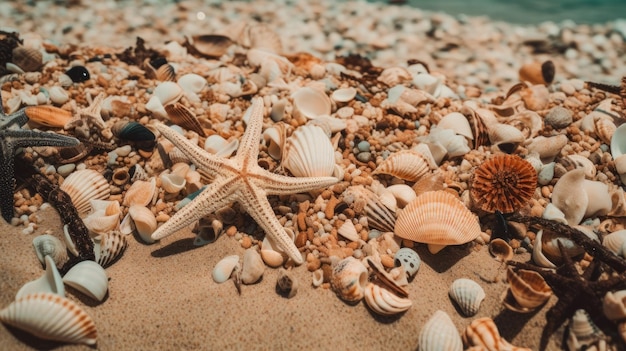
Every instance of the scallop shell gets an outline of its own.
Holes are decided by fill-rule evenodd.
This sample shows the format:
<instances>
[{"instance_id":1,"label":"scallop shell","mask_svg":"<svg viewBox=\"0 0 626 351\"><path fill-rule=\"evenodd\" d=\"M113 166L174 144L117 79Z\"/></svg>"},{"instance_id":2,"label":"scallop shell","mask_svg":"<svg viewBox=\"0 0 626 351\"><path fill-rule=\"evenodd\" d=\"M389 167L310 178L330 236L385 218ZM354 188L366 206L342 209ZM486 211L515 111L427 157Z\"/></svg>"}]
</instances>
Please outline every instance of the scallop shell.
<instances>
[{"instance_id":1,"label":"scallop shell","mask_svg":"<svg viewBox=\"0 0 626 351\"><path fill-rule=\"evenodd\" d=\"M125 237L119 231L113 231L108 233L102 234L96 239L94 241L94 245L95 261L103 267L105 268L109 266L119 259L128 246L128 243Z\"/></svg>"},{"instance_id":2,"label":"scallop shell","mask_svg":"<svg viewBox=\"0 0 626 351\"><path fill-rule=\"evenodd\" d=\"M395 253L394 258L394 266L398 267L400 266L404 267L407 277L410 278L416 275L418 271L421 264L421 260L419 256L416 251L410 248L405 247L400 249Z\"/></svg>"},{"instance_id":3,"label":"scallop shell","mask_svg":"<svg viewBox=\"0 0 626 351\"><path fill-rule=\"evenodd\" d=\"M403 298L396 295L384 288L374 283L368 283L364 291L364 298L368 306L375 312L381 315L393 315L407 311L412 305L412 301L407 298Z\"/></svg>"},{"instance_id":4,"label":"scallop shell","mask_svg":"<svg viewBox=\"0 0 626 351\"><path fill-rule=\"evenodd\" d=\"M70 197L79 214L84 215L90 210L91 206L90 201L96 199L107 199L110 194L110 188L108 182L101 173L91 169L85 169L83 170L79 170L69 175L60 187L60 189L66 192Z\"/></svg>"},{"instance_id":5,"label":"scallop shell","mask_svg":"<svg viewBox=\"0 0 626 351\"><path fill-rule=\"evenodd\" d=\"M604 144L610 145L612 137L615 132L617 128L613 121L606 118L601 118L594 121L595 133Z\"/></svg>"},{"instance_id":6,"label":"scallop shell","mask_svg":"<svg viewBox=\"0 0 626 351\"><path fill-rule=\"evenodd\" d=\"M82 261L75 265L67 272L63 278L63 282L84 294L96 300L101 301L104 299L108 290L108 277L103 267L94 261L85 260L87 261Z\"/></svg>"},{"instance_id":7,"label":"scallop shell","mask_svg":"<svg viewBox=\"0 0 626 351\"><path fill-rule=\"evenodd\" d=\"M386 232L392 232L396 221L394 214L388 209L374 192L361 186L352 186L344 192L344 199L348 198L352 203L354 211L360 215L363 211L367 219L368 227L372 229L377 229Z\"/></svg>"},{"instance_id":8,"label":"scallop shell","mask_svg":"<svg viewBox=\"0 0 626 351\"><path fill-rule=\"evenodd\" d=\"M401 238L428 244L430 253L438 253L445 245L458 245L472 241L482 233L477 217L465 207L463 203L453 195L446 191L441 190L424 193L407 205L398 216L395 226L394 233Z\"/></svg>"},{"instance_id":9,"label":"scallop shell","mask_svg":"<svg viewBox=\"0 0 626 351\"><path fill-rule=\"evenodd\" d=\"M244 253L243 257L243 261L240 279L243 284L253 284L259 281L263 275L265 269L265 265L259 252L254 248L248 248Z\"/></svg>"},{"instance_id":10,"label":"scallop shell","mask_svg":"<svg viewBox=\"0 0 626 351\"><path fill-rule=\"evenodd\" d=\"M613 292L607 292L602 301L604 315L609 319L615 321L626 319L626 290L621 290Z\"/></svg>"},{"instance_id":11,"label":"scallop shell","mask_svg":"<svg viewBox=\"0 0 626 351\"><path fill-rule=\"evenodd\" d=\"M368 272L366 267L358 260L352 257L348 257L338 262L334 267L332 272L331 285L332 289L336 292L339 297L345 301L353 303L360 301L364 296L368 281Z\"/></svg>"},{"instance_id":12,"label":"scallop shell","mask_svg":"<svg viewBox=\"0 0 626 351\"><path fill-rule=\"evenodd\" d=\"M552 295L552 291L543 278L539 273L532 271L520 269L516 272L509 267L507 271L507 279L510 285L510 291L514 298L521 307L529 309L533 309L538 307L545 303Z\"/></svg>"},{"instance_id":13,"label":"scallop shell","mask_svg":"<svg viewBox=\"0 0 626 351\"><path fill-rule=\"evenodd\" d=\"M485 299L486 295L482 287L473 280L465 278L455 279L449 290L449 296L458 306L464 315L468 317L475 315L480 307L481 302Z\"/></svg>"},{"instance_id":14,"label":"scallop shell","mask_svg":"<svg viewBox=\"0 0 626 351\"><path fill-rule=\"evenodd\" d=\"M18 299L0 312L0 320L4 323L28 332L42 339L73 343L80 343L95 346L97 333L93 320L86 314L82 308L70 300L56 294L44 293L29 294Z\"/></svg>"},{"instance_id":15,"label":"scallop shell","mask_svg":"<svg viewBox=\"0 0 626 351\"><path fill-rule=\"evenodd\" d=\"M149 243L153 243L154 241L151 236L157 227L156 217L149 208L139 205L131 205L128 212L133 221L138 234L144 242Z\"/></svg>"},{"instance_id":16,"label":"scallop shell","mask_svg":"<svg viewBox=\"0 0 626 351\"><path fill-rule=\"evenodd\" d=\"M425 324L420 331L418 346L419 351L440 351L444 350L449 351L463 351L463 344L460 336L453 322L447 313L438 309L429 319Z\"/></svg>"},{"instance_id":17,"label":"scallop shell","mask_svg":"<svg viewBox=\"0 0 626 351\"><path fill-rule=\"evenodd\" d=\"M54 236L47 234L37 236L33 240L33 246L38 259L46 269L46 261L45 257L48 256L52 259L56 267L59 268L68 260L67 250L61 240Z\"/></svg>"},{"instance_id":18,"label":"scallop shell","mask_svg":"<svg viewBox=\"0 0 626 351\"><path fill-rule=\"evenodd\" d=\"M152 202L155 195L156 189L156 181L153 177L148 181L138 180L134 182L131 186L126 192L122 204L129 207L135 205L142 206L146 206Z\"/></svg>"},{"instance_id":19,"label":"scallop shell","mask_svg":"<svg viewBox=\"0 0 626 351\"><path fill-rule=\"evenodd\" d=\"M312 125L305 125L295 130L293 134L286 140L283 154L282 165L292 173L295 177L315 177L332 176L335 166L334 148L328 137L320 127Z\"/></svg>"},{"instance_id":20,"label":"scallop shell","mask_svg":"<svg viewBox=\"0 0 626 351\"><path fill-rule=\"evenodd\" d=\"M357 242L360 240L360 236L351 220L347 219L337 230L337 233L343 237L353 242Z\"/></svg>"},{"instance_id":21,"label":"scallop shell","mask_svg":"<svg viewBox=\"0 0 626 351\"><path fill-rule=\"evenodd\" d=\"M12 63L16 65L21 68L25 72L33 72L38 70L42 66L43 62L43 56L41 51L37 49L29 47L21 46L17 46L12 51Z\"/></svg>"},{"instance_id":22,"label":"scallop shell","mask_svg":"<svg viewBox=\"0 0 626 351\"><path fill-rule=\"evenodd\" d=\"M45 256L45 263L46 269L43 275L39 278L25 284L20 288L16 294L16 299L35 293L50 293L65 297L65 290L62 279L51 257L49 256Z\"/></svg>"},{"instance_id":23,"label":"scallop shell","mask_svg":"<svg viewBox=\"0 0 626 351\"><path fill-rule=\"evenodd\" d=\"M624 257L626 256L626 230L619 230L609 234L603 237L602 244L604 246L612 252L619 256Z\"/></svg>"},{"instance_id":24,"label":"scallop shell","mask_svg":"<svg viewBox=\"0 0 626 351\"><path fill-rule=\"evenodd\" d=\"M430 170L427 159L419 152L411 150L402 150L390 155L372 172L372 175L381 174L389 174L401 179L413 182L416 182Z\"/></svg>"},{"instance_id":25,"label":"scallop shell","mask_svg":"<svg viewBox=\"0 0 626 351\"><path fill-rule=\"evenodd\" d=\"M293 102L293 113L297 116L301 116L307 119L313 119L321 115L330 115L331 111L332 103L329 97L324 92L308 87L302 87L296 91L291 95Z\"/></svg>"},{"instance_id":26,"label":"scallop shell","mask_svg":"<svg viewBox=\"0 0 626 351\"><path fill-rule=\"evenodd\" d=\"M212 277L215 282L219 284L229 280L234 270L238 269L239 265L239 256L235 255L231 255L224 258L217 263L212 272Z\"/></svg>"},{"instance_id":27,"label":"scallop shell","mask_svg":"<svg viewBox=\"0 0 626 351\"><path fill-rule=\"evenodd\" d=\"M180 103L176 102L177 103L169 104L164 106L167 115L172 122L184 128L195 132L202 137L206 137L206 134L200 123L194 113L186 107Z\"/></svg>"},{"instance_id":28,"label":"scallop shell","mask_svg":"<svg viewBox=\"0 0 626 351\"><path fill-rule=\"evenodd\" d=\"M513 346L502 337L501 336L495 323L490 317L483 317L473 320L467 327L462 335L463 343L469 346L479 347L480 350L493 351L531 351L530 349Z\"/></svg>"},{"instance_id":29,"label":"scallop shell","mask_svg":"<svg viewBox=\"0 0 626 351\"><path fill-rule=\"evenodd\" d=\"M39 106L31 106L24 108L24 113L28 116L29 120L48 127L58 128L62 128L70 121L72 117L72 113L69 111L49 105L43 105Z\"/></svg>"}]
</instances>

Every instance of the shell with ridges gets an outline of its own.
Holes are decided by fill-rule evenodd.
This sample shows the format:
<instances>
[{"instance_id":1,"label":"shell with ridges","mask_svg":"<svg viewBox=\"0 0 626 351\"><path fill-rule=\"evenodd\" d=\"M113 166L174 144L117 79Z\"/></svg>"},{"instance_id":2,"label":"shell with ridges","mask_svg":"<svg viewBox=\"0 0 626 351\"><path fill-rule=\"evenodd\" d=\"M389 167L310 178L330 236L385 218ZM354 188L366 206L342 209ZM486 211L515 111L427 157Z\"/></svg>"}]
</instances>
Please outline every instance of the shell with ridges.
<instances>
[{"instance_id":1,"label":"shell with ridges","mask_svg":"<svg viewBox=\"0 0 626 351\"><path fill-rule=\"evenodd\" d=\"M364 293L368 282L368 272L366 267L358 260L352 257L348 257L338 262L333 268L331 282L331 287L342 300L349 302L358 302L364 297Z\"/></svg>"},{"instance_id":2,"label":"shell with ridges","mask_svg":"<svg viewBox=\"0 0 626 351\"><path fill-rule=\"evenodd\" d=\"M108 290L108 277L103 267L94 261L86 260L87 261L82 261L75 265L64 275L63 280L64 283L76 289L82 293L96 300L101 301L103 300Z\"/></svg>"},{"instance_id":3,"label":"shell with ridges","mask_svg":"<svg viewBox=\"0 0 626 351\"><path fill-rule=\"evenodd\" d=\"M394 233L401 238L423 243L429 244L429 252L434 253L439 252L445 245L459 245L472 241L480 235L481 231L478 219L473 213L469 211L461 201L447 191L441 190L423 193L405 207L398 216L394 229Z\"/></svg>"},{"instance_id":4,"label":"shell with ridges","mask_svg":"<svg viewBox=\"0 0 626 351\"><path fill-rule=\"evenodd\" d=\"M393 86L407 82L412 80L412 76L410 72L405 68L396 66L397 67L389 67L383 70L377 78L377 80L389 86Z\"/></svg>"},{"instance_id":5,"label":"shell with ridges","mask_svg":"<svg viewBox=\"0 0 626 351\"><path fill-rule=\"evenodd\" d=\"M128 243L125 237L119 231L113 231L100 235L98 238L94 239L94 250L96 262L105 268L109 266L119 259L128 246Z\"/></svg>"},{"instance_id":6,"label":"shell with ridges","mask_svg":"<svg viewBox=\"0 0 626 351\"><path fill-rule=\"evenodd\" d=\"M569 323L566 342L569 350L596 350L596 347L590 347L593 343L602 338L603 334L592 320L586 311L582 309L576 310Z\"/></svg>"},{"instance_id":7,"label":"shell with ridges","mask_svg":"<svg viewBox=\"0 0 626 351\"><path fill-rule=\"evenodd\" d=\"M99 234L105 233L119 228L121 209L118 201L96 200L91 200L90 202L93 212L83 219L85 225L92 233Z\"/></svg>"},{"instance_id":8,"label":"shell with ridges","mask_svg":"<svg viewBox=\"0 0 626 351\"><path fill-rule=\"evenodd\" d=\"M175 82L166 81L162 82L155 87L153 94L158 97L159 100L163 106L177 102L184 94L183 89Z\"/></svg>"},{"instance_id":9,"label":"shell with ridges","mask_svg":"<svg viewBox=\"0 0 626 351\"><path fill-rule=\"evenodd\" d=\"M82 308L73 302L59 295L47 293L37 293L28 295L18 299L0 312L0 320L4 323L28 332L40 338L50 340L91 345L96 343L97 332L93 320L86 314Z\"/></svg>"},{"instance_id":10,"label":"shell with ridges","mask_svg":"<svg viewBox=\"0 0 626 351\"><path fill-rule=\"evenodd\" d=\"M45 262L46 268L44 274L39 278L25 284L20 288L16 294L16 300L24 296L35 293L50 293L65 297L65 290L62 278L50 256L45 256Z\"/></svg>"},{"instance_id":11,"label":"shell with ridges","mask_svg":"<svg viewBox=\"0 0 626 351\"><path fill-rule=\"evenodd\" d=\"M290 171L295 177L311 177L332 176L335 166L334 148L329 138L320 127L313 125L305 125L295 130L293 134L286 140L283 154L282 165Z\"/></svg>"},{"instance_id":12,"label":"shell with ridges","mask_svg":"<svg viewBox=\"0 0 626 351\"><path fill-rule=\"evenodd\" d=\"M507 271L507 279L510 285L510 290L513 296L519 305L524 308L533 309L545 303L549 299L553 292L539 273L532 271L520 269L516 272L509 268Z\"/></svg>"},{"instance_id":13,"label":"shell with ridges","mask_svg":"<svg viewBox=\"0 0 626 351\"><path fill-rule=\"evenodd\" d=\"M195 132L202 137L206 137L206 134L200 123L194 113L189 109L185 106L177 102L176 103L170 104L164 106L167 115L172 122L184 128Z\"/></svg>"},{"instance_id":14,"label":"shell with ridges","mask_svg":"<svg viewBox=\"0 0 626 351\"><path fill-rule=\"evenodd\" d=\"M352 203L354 211L359 214L363 213L367 218L368 227L372 229L377 229L386 232L392 232L396 221L394 214L387 208L376 194L370 190L360 185L358 186L350 186L344 193L344 200L349 200L345 202Z\"/></svg>"},{"instance_id":15,"label":"shell with ridges","mask_svg":"<svg viewBox=\"0 0 626 351\"><path fill-rule=\"evenodd\" d=\"M622 257L626 257L626 230L622 229L624 230L619 230L611 233L605 236L602 241L602 245L604 246L612 252Z\"/></svg>"},{"instance_id":16,"label":"shell with ridges","mask_svg":"<svg viewBox=\"0 0 626 351\"><path fill-rule=\"evenodd\" d=\"M21 68L25 72L33 72L38 70L42 66L43 62L43 56L41 51L31 47L19 46L12 49L12 63L16 65Z\"/></svg>"},{"instance_id":17,"label":"shell with ridges","mask_svg":"<svg viewBox=\"0 0 626 351\"><path fill-rule=\"evenodd\" d=\"M463 351L463 344L460 336L453 322L447 313L438 309L429 319L425 324L420 331L418 346L419 351L440 351L444 350L449 351Z\"/></svg>"},{"instance_id":18,"label":"shell with ridges","mask_svg":"<svg viewBox=\"0 0 626 351\"><path fill-rule=\"evenodd\" d=\"M429 165L427 159L419 152L411 150L402 150L390 155L372 172L372 175L381 174L389 174L401 179L414 182L420 179L424 175L429 172Z\"/></svg>"},{"instance_id":19,"label":"shell with ridges","mask_svg":"<svg viewBox=\"0 0 626 351\"><path fill-rule=\"evenodd\" d=\"M353 242L357 242L361 239L357 231L355 226L352 222L352 221L348 219L337 229L337 233L343 237Z\"/></svg>"},{"instance_id":20,"label":"shell with ridges","mask_svg":"<svg viewBox=\"0 0 626 351\"><path fill-rule=\"evenodd\" d=\"M91 207L90 200L97 199L107 199L110 194L110 187L105 177L100 173L91 169L85 169L74 172L68 176L60 187L60 189L66 192L70 197L79 214L86 214Z\"/></svg>"},{"instance_id":21,"label":"shell with ridges","mask_svg":"<svg viewBox=\"0 0 626 351\"><path fill-rule=\"evenodd\" d=\"M400 297L374 283L369 283L364 290L364 297L367 304L374 312L383 315L392 315L404 312L412 306L412 301L409 299Z\"/></svg>"},{"instance_id":22,"label":"shell with ridges","mask_svg":"<svg viewBox=\"0 0 626 351\"><path fill-rule=\"evenodd\" d=\"M485 299L486 295L481 286L473 280L465 278L461 278L455 280L450 287L449 292L450 297L459 307L464 315L469 317L475 315L480 307L481 302Z\"/></svg>"},{"instance_id":23,"label":"shell with ridges","mask_svg":"<svg viewBox=\"0 0 626 351\"><path fill-rule=\"evenodd\" d=\"M490 317L484 317L473 320L468 326L462 335L463 343L469 346L480 347L480 350L495 351L530 351L530 349L513 346L502 337L501 336L495 323Z\"/></svg>"},{"instance_id":24,"label":"shell with ridges","mask_svg":"<svg viewBox=\"0 0 626 351\"><path fill-rule=\"evenodd\" d=\"M28 116L29 120L45 126L52 127L62 128L71 120L72 116L71 112L54 106L48 105L44 105L40 106L31 106L24 108L24 113Z\"/></svg>"},{"instance_id":25,"label":"shell with ridges","mask_svg":"<svg viewBox=\"0 0 626 351\"><path fill-rule=\"evenodd\" d=\"M67 251L61 240L54 236L47 234L37 236L33 240L33 246L38 259L43 264L45 269L47 259L46 261L45 257L48 256L52 259L57 268L61 267L66 262L68 258Z\"/></svg>"}]
</instances>

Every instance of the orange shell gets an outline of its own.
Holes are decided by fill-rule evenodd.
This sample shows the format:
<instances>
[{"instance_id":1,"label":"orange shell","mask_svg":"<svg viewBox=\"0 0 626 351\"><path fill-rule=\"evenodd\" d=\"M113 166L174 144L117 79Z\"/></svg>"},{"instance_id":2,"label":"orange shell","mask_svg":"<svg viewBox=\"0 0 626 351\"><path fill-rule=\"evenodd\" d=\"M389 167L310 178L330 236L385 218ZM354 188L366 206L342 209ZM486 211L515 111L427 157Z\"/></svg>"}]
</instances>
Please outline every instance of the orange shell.
<instances>
[{"instance_id":1,"label":"orange shell","mask_svg":"<svg viewBox=\"0 0 626 351\"><path fill-rule=\"evenodd\" d=\"M474 173L471 189L471 195L474 202L483 210L487 212L493 213L498 210L503 213L510 213L516 211L528 202L532 197L535 191L537 183L537 175L535 170L530 163L514 155L502 154L492 158L477 168Z\"/></svg>"},{"instance_id":2,"label":"orange shell","mask_svg":"<svg viewBox=\"0 0 626 351\"><path fill-rule=\"evenodd\" d=\"M415 182L424 175L429 172L429 166L427 161L421 153L411 150L402 150L388 156L372 173L372 175L379 174L388 174L404 180Z\"/></svg>"},{"instance_id":3,"label":"orange shell","mask_svg":"<svg viewBox=\"0 0 626 351\"><path fill-rule=\"evenodd\" d=\"M29 120L48 127L55 127L62 128L71 120L72 116L71 112L63 109L48 105L42 105L38 106L30 106L25 108L24 111L27 116Z\"/></svg>"},{"instance_id":4,"label":"orange shell","mask_svg":"<svg viewBox=\"0 0 626 351\"><path fill-rule=\"evenodd\" d=\"M540 274L533 271L520 269L516 272L509 267L507 271L507 280L509 281L511 293L519 305L524 308L533 309L545 303L553 293L551 289Z\"/></svg>"},{"instance_id":5,"label":"orange shell","mask_svg":"<svg viewBox=\"0 0 626 351\"><path fill-rule=\"evenodd\" d=\"M399 215L396 221L394 232L398 237L409 240L439 246L464 244L473 240L481 234L481 230L478 219L472 212L467 209L463 203L447 191L440 190L423 193L406 206Z\"/></svg>"}]
</instances>

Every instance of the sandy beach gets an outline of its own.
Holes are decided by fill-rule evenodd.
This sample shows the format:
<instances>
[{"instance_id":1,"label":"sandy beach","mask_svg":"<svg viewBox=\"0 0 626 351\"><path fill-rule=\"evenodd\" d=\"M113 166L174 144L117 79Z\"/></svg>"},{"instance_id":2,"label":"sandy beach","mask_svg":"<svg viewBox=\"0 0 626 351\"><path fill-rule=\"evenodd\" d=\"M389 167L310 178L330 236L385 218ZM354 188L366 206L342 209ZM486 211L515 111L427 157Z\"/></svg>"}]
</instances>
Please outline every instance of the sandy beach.
<instances>
[{"instance_id":1,"label":"sandy beach","mask_svg":"<svg viewBox=\"0 0 626 351\"><path fill-rule=\"evenodd\" d=\"M177 78L190 73L203 78L202 89L179 100L200 119L202 132L223 137L227 141L240 140L249 126L240 120L255 96L263 97L264 133L282 120L290 135L309 120L298 116L292 94L307 85L321 90L331 106L330 114L341 126L329 136L334 148L337 184L309 192L269 197L272 209L282 226L305 238L296 244L306 262L296 267L291 260L284 264L299 285L296 295L287 299L276 292L278 269L266 267L260 282L242 286L239 294L232 279L218 285L210 275L218 262L229 254L243 257L247 248L259 249L265 233L244 211L237 211L215 242L196 247L191 225L149 245L136 233L127 235L128 247L118 261L106 269L108 293L100 303L67 286L66 297L83 308L97 326L96 346L75 345L43 340L5 324L0 329L0 350L115 350L417 350L422 328L438 309L449 315L459 335L477 318L492 317L502 337L515 346L538 350L547 312L558 300L556 296L530 314L507 310L501 300L508 287L505 265L495 260L484 241L492 232L490 217L470 197L471 175L479 166L502 151L491 137L491 145L474 145L475 138L461 138L468 150L453 157L451 147L426 173L442 175L441 191L452 193L481 220L483 234L467 243L447 247L433 255L423 243L412 246L421 259L420 269L405 288L413 305L405 312L391 316L378 315L362 301L352 305L339 298L328 282L313 287L313 273L331 261L331 255L392 259L399 246L369 255L383 240L379 230L367 227L368 216L349 200L345 190L359 185L381 194L392 184L405 184L409 190L417 182L383 174L372 174L391 154L428 142L434 126L450 113L486 110L496 111L498 125L514 126L525 140L499 142L515 144L513 154L538 161L539 183L532 195L516 212L541 217L552 198L556 183L567 173L585 167L567 158L578 154L592 162L588 182L601 183L609 194L609 206L581 217L578 221L601 237L625 228L619 196L625 197L610 140L624 119L624 80L620 95L585 86L586 81L618 86L626 73L626 21L594 25L543 23L536 26L516 26L479 17L458 18L408 7L360 2L302 2L280 1L162 4L104 1L92 6L71 3L65 7L0 3L1 31L17 30L25 45L47 50L37 74L8 72L1 87L4 112L10 114L34 101L36 105L52 105L75 114L103 93L107 102L101 114L109 134L116 122L133 120L149 126L157 121L173 124L148 105L161 81L147 74L145 63L133 65L121 59L123 50L136 47L140 36L148 49L160 53L175 70ZM0 220L0 308L11 305L19 288L44 274L33 248L33 238L44 233L63 238L63 224L55 209L38 199L18 181L16 214L12 225ZM112 192L105 200L120 202L120 222L130 209L122 203L132 181L117 186L111 176L117 169L140 165L158 182L156 200L148 205L160 227L176 214L175 206L191 192L189 187L174 195L165 192L160 175L169 171L157 152L146 152L133 144L129 154L110 158L126 142L88 127L86 139L109 144L110 150L96 151L72 163L107 175ZM480 284L486 296L475 316L465 317L447 294L452 282L466 277ZM256 30L269 30L279 38L283 49L275 54L278 69L255 66L249 52L255 48L249 36ZM231 36L232 43L214 59L194 53L182 44L194 36L212 34ZM555 74L551 81L508 91L519 82L520 69L527 64L540 64L551 60ZM60 162L43 150L26 147L24 153L53 183L63 179ZM530 248L538 228L525 227L522 238L513 236L514 261L532 263ZM531 154L534 139L567 135L566 141L549 160ZM402 104L389 102L390 89L397 86L428 93L423 102ZM267 137L261 145L260 164L274 173L291 174L280 167L282 160L271 157ZM551 335L546 350L564 350L569 319ZM67 68L81 65L91 73L89 81L62 83ZM555 106L571 110L569 123L562 125L544 121ZM341 223L352 220L361 239L351 242L336 233ZM385 82L380 77L385 68L399 67L410 76ZM357 93L346 101L331 99L333 90L355 88ZM205 138L186 127L183 135L203 148ZM79 128L39 127L79 138ZM599 119L610 120L608 135L593 127ZM61 87L60 104L50 100L53 86ZM426 74L437 82L419 86L418 74ZM393 200L395 218L402 210L402 195ZM582 121L594 112L607 114L588 123ZM280 118L275 118L276 105L287 104ZM246 82L254 82L254 92L242 92ZM172 146L158 132L156 143ZM325 211L333 197L336 211ZM511 121L525 113L538 116ZM237 89L220 81L225 75ZM341 59L351 53L363 58ZM552 175L540 172L552 166ZM239 27L244 35L233 38ZM625 342L616 340L615 351Z\"/></svg>"}]
</instances>

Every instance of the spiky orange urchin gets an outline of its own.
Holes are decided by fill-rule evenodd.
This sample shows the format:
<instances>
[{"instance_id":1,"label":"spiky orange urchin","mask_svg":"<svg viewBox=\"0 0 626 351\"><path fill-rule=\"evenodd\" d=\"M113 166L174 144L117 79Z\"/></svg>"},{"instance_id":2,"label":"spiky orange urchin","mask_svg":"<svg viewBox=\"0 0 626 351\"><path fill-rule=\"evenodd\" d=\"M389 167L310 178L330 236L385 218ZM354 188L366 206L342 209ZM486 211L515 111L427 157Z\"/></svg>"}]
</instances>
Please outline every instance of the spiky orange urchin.
<instances>
[{"instance_id":1,"label":"spiky orange urchin","mask_svg":"<svg viewBox=\"0 0 626 351\"><path fill-rule=\"evenodd\" d=\"M502 154L494 157L481 165L474 171L471 189L471 195L474 202L483 210L487 212L493 213L498 210L503 213L511 213L519 209L531 199L535 191L537 183L537 175L535 170L531 164L518 156L506 154Z\"/></svg>"}]
</instances>

